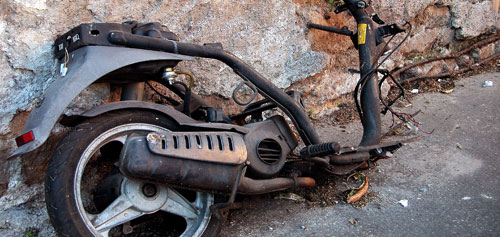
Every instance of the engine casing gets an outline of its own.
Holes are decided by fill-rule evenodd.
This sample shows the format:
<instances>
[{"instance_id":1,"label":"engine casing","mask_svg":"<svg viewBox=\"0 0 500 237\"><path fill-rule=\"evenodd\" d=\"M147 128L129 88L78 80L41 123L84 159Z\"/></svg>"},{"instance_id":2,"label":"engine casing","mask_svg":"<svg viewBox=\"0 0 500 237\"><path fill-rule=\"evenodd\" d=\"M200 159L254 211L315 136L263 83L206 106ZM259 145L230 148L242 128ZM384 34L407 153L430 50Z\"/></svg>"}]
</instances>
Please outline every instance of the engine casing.
<instances>
[{"instance_id":1,"label":"engine casing","mask_svg":"<svg viewBox=\"0 0 500 237\"><path fill-rule=\"evenodd\" d=\"M265 179L275 177L283 167L285 163L287 155L297 146L298 142L292 131L282 116L274 116L264 121L250 124L245 126L251 130L244 137L248 155L249 167L247 171L247 176L254 178Z\"/></svg>"}]
</instances>

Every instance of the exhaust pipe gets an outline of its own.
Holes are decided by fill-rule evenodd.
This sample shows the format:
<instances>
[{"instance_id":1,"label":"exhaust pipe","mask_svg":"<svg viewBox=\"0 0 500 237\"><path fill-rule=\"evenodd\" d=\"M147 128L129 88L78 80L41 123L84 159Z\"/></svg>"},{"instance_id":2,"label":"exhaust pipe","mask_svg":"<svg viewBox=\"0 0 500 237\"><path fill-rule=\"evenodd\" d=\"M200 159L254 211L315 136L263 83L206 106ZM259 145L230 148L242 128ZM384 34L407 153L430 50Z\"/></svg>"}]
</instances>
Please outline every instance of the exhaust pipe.
<instances>
[{"instance_id":1,"label":"exhaust pipe","mask_svg":"<svg viewBox=\"0 0 500 237\"><path fill-rule=\"evenodd\" d=\"M256 180L246 177L242 177L238 187L237 193L247 195L255 195L273 192L287 189L296 187L305 188L310 188L314 187L316 183L314 179L309 177L299 177L295 179L287 178L278 178L263 180Z\"/></svg>"},{"instance_id":2,"label":"exhaust pipe","mask_svg":"<svg viewBox=\"0 0 500 237\"><path fill-rule=\"evenodd\" d=\"M145 179L199 191L226 193L232 193L240 177L236 193L252 195L273 192L295 187L314 187L316 183L314 179L306 177L299 177L295 179L287 178L278 178L262 180L256 180L242 176L241 171L246 163L247 152L243 138L238 134L231 132L174 132L156 133L152 132L146 136L140 135L130 135L126 141L120 157L119 166L121 173L128 178Z\"/></svg>"}]
</instances>

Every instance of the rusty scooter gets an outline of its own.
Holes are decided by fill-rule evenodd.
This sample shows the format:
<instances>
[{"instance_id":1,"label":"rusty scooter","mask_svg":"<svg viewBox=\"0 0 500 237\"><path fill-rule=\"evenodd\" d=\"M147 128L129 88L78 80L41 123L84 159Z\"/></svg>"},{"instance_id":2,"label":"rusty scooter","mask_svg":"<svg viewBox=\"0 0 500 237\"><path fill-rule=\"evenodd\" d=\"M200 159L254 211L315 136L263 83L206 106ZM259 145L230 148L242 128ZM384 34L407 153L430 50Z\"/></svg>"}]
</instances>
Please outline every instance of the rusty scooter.
<instances>
[{"instance_id":1,"label":"rusty scooter","mask_svg":"<svg viewBox=\"0 0 500 237\"><path fill-rule=\"evenodd\" d=\"M57 122L72 128L58 145L48 166L45 183L46 204L52 224L60 236L117 236L151 231L160 236L217 236L224 218L222 210L232 207L236 194L255 195L299 187L314 187L317 173L346 174L368 161L375 161L402 146L403 142L381 144L381 111L388 111L393 102L386 104L380 97L380 83L376 75L381 72L386 80L391 74L378 67L392 53L384 54L385 38L406 31L396 24L387 25L375 13L366 0L345 0L343 5L336 8L335 13L350 12L357 23L357 31L353 32L346 27L340 29L309 23L311 29L328 31L350 37L359 52L360 66L359 70L360 78L355 90L355 98L363 126L363 137L358 147L342 148L338 141L322 141L313 126L297 92L279 89L251 67L216 43L201 45L180 42L176 35L157 23L82 24L56 39L55 53L61 64L61 75L55 80L31 114L21 135L16 140L18 147L11 158L36 150L46 141ZM194 57L213 59L225 63L244 81L234 89L233 98L236 103L247 107L240 113L229 117L219 108L207 104L191 90L192 84L176 80L177 75L186 74L192 83L193 77L188 73L175 71L179 61L191 61ZM122 85L122 101L99 105L79 115L63 116L63 111L80 92L94 82L107 82ZM163 95L170 104L156 104L141 100L144 83L150 81L160 83L179 97L181 102ZM276 107L293 122L293 130L282 114L264 118L263 113ZM238 92L245 86L250 92L248 97L242 99ZM298 150L299 138L305 146ZM263 99L255 102L256 95L261 95Z\"/></svg>"}]
</instances>

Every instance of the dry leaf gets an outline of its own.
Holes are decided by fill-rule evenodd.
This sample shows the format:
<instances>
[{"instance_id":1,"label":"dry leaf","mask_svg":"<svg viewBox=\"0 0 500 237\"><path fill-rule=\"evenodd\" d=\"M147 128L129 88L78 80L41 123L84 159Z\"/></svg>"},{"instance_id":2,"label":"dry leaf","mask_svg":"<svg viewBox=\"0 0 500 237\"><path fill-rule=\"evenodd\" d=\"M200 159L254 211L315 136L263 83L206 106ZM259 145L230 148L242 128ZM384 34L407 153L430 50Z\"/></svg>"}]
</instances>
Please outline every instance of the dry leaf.
<instances>
[{"instance_id":1,"label":"dry leaf","mask_svg":"<svg viewBox=\"0 0 500 237\"><path fill-rule=\"evenodd\" d=\"M368 189L369 184L368 177L365 176L364 186L357 192L353 195L349 197L348 196L347 203L350 203L348 204L356 202L363 197L365 195Z\"/></svg>"},{"instance_id":2,"label":"dry leaf","mask_svg":"<svg viewBox=\"0 0 500 237\"><path fill-rule=\"evenodd\" d=\"M450 89L448 90L441 90L440 92L444 93L445 94L449 94L453 92L454 90L455 89Z\"/></svg>"}]
</instances>

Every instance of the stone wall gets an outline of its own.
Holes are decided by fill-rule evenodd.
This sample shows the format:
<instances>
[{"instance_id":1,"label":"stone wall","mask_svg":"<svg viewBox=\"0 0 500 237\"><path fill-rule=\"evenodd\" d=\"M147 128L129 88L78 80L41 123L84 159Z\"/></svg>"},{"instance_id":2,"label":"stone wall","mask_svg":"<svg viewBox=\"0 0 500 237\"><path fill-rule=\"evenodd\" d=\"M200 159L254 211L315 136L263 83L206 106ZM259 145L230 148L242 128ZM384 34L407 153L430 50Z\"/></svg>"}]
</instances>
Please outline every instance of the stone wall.
<instances>
[{"instance_id":1,"label":"stone wall","mask_svg":"<svg viewBox=\"0 0 500 237\"><path fill-rule=\"evenodd\" d=\"M325 116L338 108L332 102L341 95L351 92L357 81L357 75L349 73L347 69L357 67L357 53L348 37L307 29L304 24L311 22L337 27L348 26L353 30L356 26L346 14L336 15L328 12L329 4L324 0L260 0L238 1L210 0L184 0L170 1L154 0L134 1L100 0L91 1L85 0L2 0L0 4L0 126L0 198L0 213L16 213L20 205L41 199L41 184L46 163L54 145L65 129L58 126L52 139L41 150L9 162L4 158L16 148L13 138L19 135L34 103L48 87L59 66L53 57L53 41L59 35L83 22L121 22L133 19L142 22L158 21L178 34L182 41L194 43L221 42L224 47L254 67L277 86L302 91L309 111L318 116ZM415 27L412 35L399 51L384 66L389 69L409 63L418 58L430 54L444 54L452 52L459 43L499 30L500 25L499 14L494 14L491 1L471 0L372 0L375 9L386 22L397 23L411 22ZM196 77L195 92L229 105L228 97L239 80L229 67L211 60L198 59L194 62L179 65L183 70L192 72ZM94 85L81 94L68 109L68 113L77 113L99 104L110 100L109 85ZM15 224L0 222L0 236L4 228L24 230ZM493 50L493 45L478 53L487 54ZM436 69L427 67L418 69L420 73ZM445 67L454 68L459 66L450 61Z\"/></svg>"}]
</instances>

